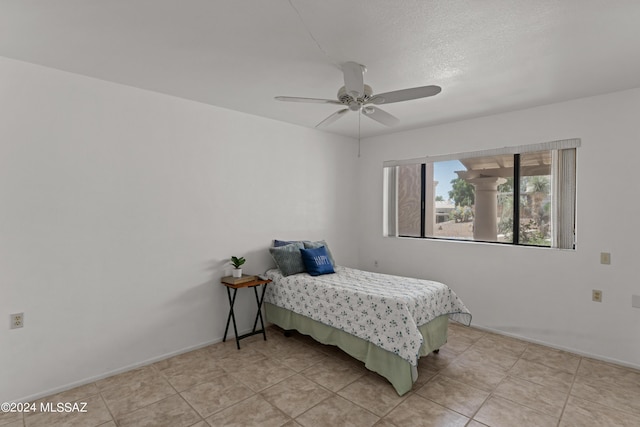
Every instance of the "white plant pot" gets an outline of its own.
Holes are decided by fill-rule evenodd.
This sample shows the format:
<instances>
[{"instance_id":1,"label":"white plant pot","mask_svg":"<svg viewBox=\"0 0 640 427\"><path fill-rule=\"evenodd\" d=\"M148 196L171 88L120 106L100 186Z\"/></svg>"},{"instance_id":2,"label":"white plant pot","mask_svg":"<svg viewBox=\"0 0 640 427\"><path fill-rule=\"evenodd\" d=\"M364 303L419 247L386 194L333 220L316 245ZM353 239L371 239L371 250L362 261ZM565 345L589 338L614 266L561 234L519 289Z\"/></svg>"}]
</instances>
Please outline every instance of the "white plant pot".
<instances>
[{"instance_id":1,"label":"white plant pot","mask_svg":"<svg viewBox=\"0 0 640 427\"><path fill-rule=\"evenodd\" d=\"M238 278L242 277L242 269L240 268L234 268L232 273L234 278Z\"/></svg>"}]
</instances>

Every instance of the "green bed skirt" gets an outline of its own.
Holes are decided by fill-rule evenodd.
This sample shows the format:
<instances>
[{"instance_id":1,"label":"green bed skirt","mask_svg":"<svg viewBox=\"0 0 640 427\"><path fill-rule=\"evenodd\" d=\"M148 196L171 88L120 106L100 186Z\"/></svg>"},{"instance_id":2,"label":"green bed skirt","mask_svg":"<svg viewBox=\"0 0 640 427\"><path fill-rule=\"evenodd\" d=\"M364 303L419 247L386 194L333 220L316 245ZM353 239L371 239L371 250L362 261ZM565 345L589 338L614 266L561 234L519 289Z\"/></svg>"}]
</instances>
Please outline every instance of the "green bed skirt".
<instances>
[{"instance_id":1,"label":"green bed skirt","mask_svg":"<svg viewBox=\"0 0 640 427\"><path fill-rule=\"evenodd\" d=\"M317 341L324 344L337 346L346 353L365 364L366 368L379 374L388 379L400 396L411 390L413 383L417 378L417 368L397 355L381 348L365 340L338 329L326 325L302 315L290 311L265 302L266 320L286 330L296 330L305 335L309 335ZM425 356L445 344L447 340L448 322L448 315L443 315L426 324L419 327L424 339L420 352L420 357Z\"/></svg>"}]
</instances>

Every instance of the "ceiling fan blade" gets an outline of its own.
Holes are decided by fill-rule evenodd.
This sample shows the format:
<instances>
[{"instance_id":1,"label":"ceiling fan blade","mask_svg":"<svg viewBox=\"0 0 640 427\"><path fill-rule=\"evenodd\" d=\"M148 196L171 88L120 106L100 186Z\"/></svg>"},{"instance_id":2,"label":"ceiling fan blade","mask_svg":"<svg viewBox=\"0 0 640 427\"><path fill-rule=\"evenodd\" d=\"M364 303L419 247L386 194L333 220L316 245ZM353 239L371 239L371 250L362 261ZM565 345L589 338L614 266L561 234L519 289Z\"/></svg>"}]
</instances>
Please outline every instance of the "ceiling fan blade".
<instances>
[{"instance_id":1,"label":"ceiling fan blade","mask_svg":"<svg viewBox=\"0 0 640 427\"><path fill-rule=\"evenodd\" d=\"M366 116L384 125L389 126L393 126L399 123L399 119L396 117L378 108L370 106L362 108L362 113Z\"/></svg>"},{"instance_id":2,"label":"ceiling fan blade","mask_svg":"<svg viewBox=\"0 0 640 427\"><path fill-rule=\"evenodd\" d=\"M280 96L276 96L275 99L281 101L293 102L314 103L320 103L333 104L342 105L341 101L335 100L326 99L310 98L298 97Z\"/></svg>"},{"instance_id":3,"label":"ceiling fan blade","mask_svg":"<svg viewBox=\"0 0 640 427\"><path fill-rule=\"evenodd\" d=\"M360 64L353 62L346 62L342 67L344 78L346 92L354 98L361 98L364 94L364 75L365 67Z\"/></svg>"},{"instance_id":4,"label":"ceiling fan blade","mask_svg":"<svg viewBox=\"0 0 640 427\"><path fill-rule=\"evenodd\" d=\"M340 118L343 115L349 111L349 109L341 109L343 110L339 110L331 115L315 126L316 128L323 127L324 127L334 122Z\"/></svg>"},{"instance_id":5,"label":"ceiling fan blade","mask_svg":"<svg viewBox=\"0 0 640 427\"><path fill-rule=\"evenodd\" d=\"M418 87L378 94L372 97L369 102L377 105L386 104L434 96L441 92L441 87L434 85Z\"/></svg>"}]
</instances>

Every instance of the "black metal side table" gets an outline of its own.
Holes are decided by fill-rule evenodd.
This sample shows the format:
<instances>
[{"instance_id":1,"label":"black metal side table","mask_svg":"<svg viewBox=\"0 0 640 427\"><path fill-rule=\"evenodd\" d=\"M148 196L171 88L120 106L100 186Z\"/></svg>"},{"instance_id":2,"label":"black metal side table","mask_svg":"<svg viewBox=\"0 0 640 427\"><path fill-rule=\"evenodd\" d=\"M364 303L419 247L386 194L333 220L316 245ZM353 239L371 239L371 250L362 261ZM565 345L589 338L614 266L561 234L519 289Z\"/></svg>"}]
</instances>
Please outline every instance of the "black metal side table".
<instances>
[{"instance_id":1,"label":"black metal side table","mask_svg":"<svg viewBox=\"0 0 640 427\"><path fill-rule=\"evenodd\" d=\"M229 327L230 321L233 321L233 325L237 347L240 350L240 340L247 337L262 333L265 341L266 339L266 333L261 310L267 285L273 281L269 279L264 280L260 279L256 279L251 281L237 284L221 283L226 287L230 306L230 308L223 338L223 342L226 341L227 334ZM239 288L253 288L258 308L253 327L252 332L239 336L238 334L235 316L234 307L237 291ZM256 330L258 320L260 320L261 328L260 330ZM262 285L262 291L260 295L258 293L257 287ZM232 296L231 289L233 289L233 294Z\"/></svg>"}]
</instances>

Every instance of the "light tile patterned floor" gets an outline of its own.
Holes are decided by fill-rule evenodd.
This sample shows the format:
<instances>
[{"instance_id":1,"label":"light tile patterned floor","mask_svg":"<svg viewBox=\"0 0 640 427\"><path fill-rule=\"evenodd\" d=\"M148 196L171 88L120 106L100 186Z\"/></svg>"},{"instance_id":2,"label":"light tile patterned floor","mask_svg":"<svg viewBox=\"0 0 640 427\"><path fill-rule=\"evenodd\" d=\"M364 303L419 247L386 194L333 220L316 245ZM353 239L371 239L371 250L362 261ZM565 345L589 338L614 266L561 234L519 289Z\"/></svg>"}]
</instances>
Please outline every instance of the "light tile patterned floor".
<instances>
[{"instance_id":1,"label":"light tile patterned floor","mask_svg":"<svg viewBox=\"0 0 640 427\"><path fill-rule=\"evenodd\" d=\"M420 377L412 391L399 397L389 383L334 347L324 346L298 333L287 339L277 327L269 328L267 342L258 336L242 341L242 349L238 352L233 341L214 345L42 399L37 402L87 402L88 412L80 414L48 413L23 414L0 413L0 427L64 426L109 427L141 426L166 427L248 426L397 426L466 426L470 427L557 426L640 426L640 372L451 323L448 342L437 355L432 354L420 360Z\"/></svg>"}]
</instances>

